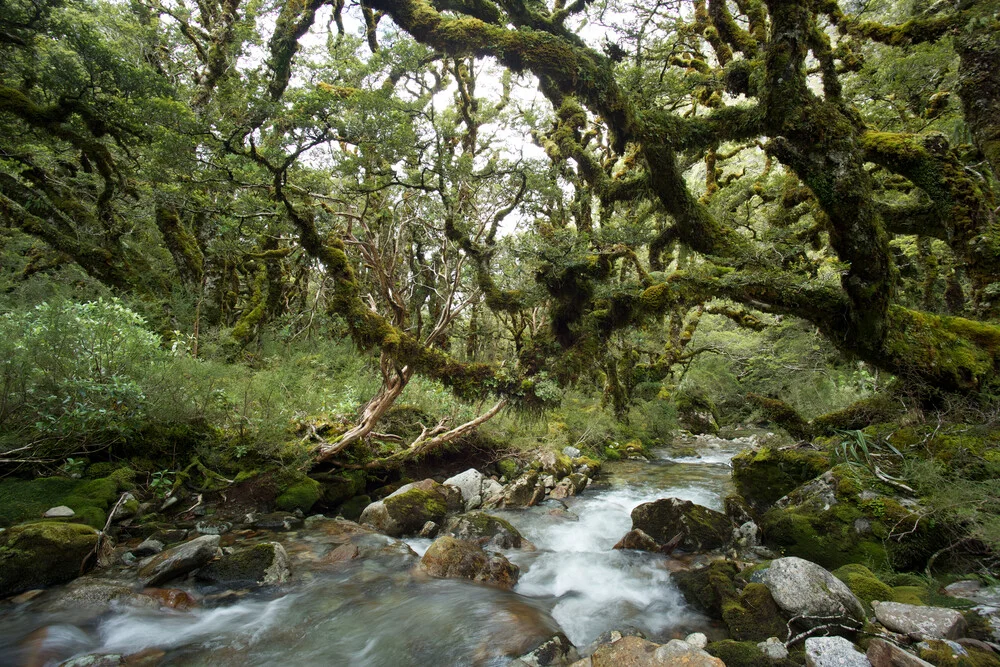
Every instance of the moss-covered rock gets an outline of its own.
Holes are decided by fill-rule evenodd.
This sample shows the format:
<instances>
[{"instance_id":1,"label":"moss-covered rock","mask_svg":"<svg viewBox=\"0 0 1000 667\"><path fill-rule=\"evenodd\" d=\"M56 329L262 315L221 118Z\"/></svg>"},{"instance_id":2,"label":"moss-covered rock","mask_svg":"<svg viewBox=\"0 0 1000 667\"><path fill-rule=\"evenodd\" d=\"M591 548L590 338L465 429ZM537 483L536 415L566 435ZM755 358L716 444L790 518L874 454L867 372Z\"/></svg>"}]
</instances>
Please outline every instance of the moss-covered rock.
<instances>
[{"instance_id":1,"label":"moss-covered rock","mask_svg":"<svg viewBox=\"0 0 1000 667\"><path fill-rule=\"evenodd\" d=\"M709 643L705 649L711 655L721 659L727 667L791 667L799 663L787 659L773 660L769 658L757 647L757 643L750 641L721 640Z\"/></svg>"},{"instance_id":2,"label":"moss-covered rock","mask_svg":"<svg viewBox=\"0 0 1000 667\"><path fill-rule=\"evenodd\" d=\"M732 477L739 494L753 507L759 511L768 507L803 483L814 478L831 467L831 459L827 453L807 448L780 449L771 447L764 447L757 450L743 450L732 459L733 472Z\"/></svg>"},{"instance_id":3,"label":"moss-covered rock","mask_svg":"<svg viewBox=\"0 0 1000 667\"><path fill-rule=\"evenodd\" d=\"M434 541L426 551L420 562L422 570L434 577L461 578L489 584L509 590L516 584L519 572L518 567L512 564L503 556L497 553L487 553L478 544L448 536L443 536Z\"/></svg>"},{"instance_id":4,"label":"moss-covered rock","mask_svg":"<svg viewBox=\"0 0 1000 667\"><path fill-rule=\"evenodd\" d=\"M382 500L372 503L365 508L360 517L360 522L371 524L379 531L394 537L418 534L426 522L431 521L440 524L448 512L460 509L462 505L460 490L427 479L422 481L405 485Z\"/></svg>"},{"instance_id":5,"label":"moss-covered rock","mask_svg":"<svg viewBox=\"0 0 1000 667\"><path fill-rule=\"evenodd\" d=\"M939 547L941 537L930 529L929 523L888 496L882 496L876 491L882 488L871 474L859 467L842 464L799 487L762 515L761 526L766 544L792 555L815 562L829 569L835 569L847 564L859 563L880 568L886 566L908 569L922 566L926 558ZM904 525L913 526L913 530L897 531L897 539L888 539L893 528Z\"/></svg>"},{"instance_id":6,"label":"moss-covered rock","mask_svg":"<svg viewBox=\"0 0 1000 667\"><path fill-rule=\"evenodd\" d=\"M336 506L365 491L367 479L366 473L362 470L343 470L336 473L327 473L317 474L312 477L322 485L322 501L329 506Z\"/></svg>"},{"instance_id":7,"label":"moss-covered rock","mask_svg":"<svg viewBox=\"0 0 1000 667\"><path fill-rule=\"evenodd\" d=\"M496 462L495 465L500 476L504 477L508 480L513 480L519 473L521 469L521 464L517 459L511 458L505 458Z\"/></svg>"},{"instance_id":8,"label":"moss-covered rock","mask_svg":"<svg viewBox=\"0 0 1000 667\"><path fill-rule=\"evenodd\" d=\"M481 546L489 546L496 549L520 548L523 543L523 538L517 529L505 519L479 511L472 511L457 516L451 517L444 526L443 531L456 538L475 542Z\"/></svg>"},{"instance_id":9,"label":"moss-covered rock","mask_svg":"<svg viewBox=\"0 0 1000 667\"><path fill-rule=\"evenodd\" d=\"M322 496L322 487L319 482L310 478L303 476L286 486L276 498L275 505L279 510L288 511L300 510L307 513Z\"/></svg>"},{"instance_id":10,"label":"moss-covered rock","mask_svg":"<svg viewBox=\"0 0 1000 667\"><path fill-rule=\"evenodd\" d=\"M98 532L91 527L79 524L44 522L16 526L0 534L0 598L22 591L66 582L81 574L85 560L94 549L98 540Z\"/></svg>"},{"instance_id":11,"label":"moss-covered rock","mask_svg":"<svg viewBox=\"0 0 1000 667\"><path fill-rule=\"evenodd\" d=\"M765 585L758 583L748 583L736 599L730 599L722 602L722 617L728 628L730 635L734 640L759 642L773 636L782 637L787 633L787 626L779 608Z\"/></svg>"},{"instance_id":12,"label":"moss-covered rock","mask_svg":"<svg viewBox=\"0 0 1000 667\"><path fill-rule=\"evenodd\" d=\"M673 397L677 412L678 420L682 427L695 434L707 434L714 435L719 432L719 419L717 409L713 402L705 392L697 390L685 389L675 393Z\"/></svg>"},{"instance_id":13,"label":"moss-covered rock","mask_svg":"<svg viewBox=\"0 0 1000 667\"><path fill-rule=\"evenodd\" d=\"M282 583L289 577L289 558L281 544L274 542L253 545L225 555L201 568L195 576L198 581L226 588L236 588L261 585L270 585Z\"/></svg>"},{"instance_id":14,"label":"moss-covered rock","mask_svg":"<svg viewBox=\"0 0 1000 667\"><path fill-rule=\"evenodd\" d=\"M939 640L929 640L919 644L919 657L939 667L1000 667L1000 658L995 653L974 647L965 646L957 648L950 642Z\"/></svg>"},{"instance_id":15,"label":"moss-covered rock","mask_svg":"<svg viewBox=\"0 0 1000 667\"><path fill-rule=\"evenodd\" d=\"M683 535L679 547L690 551L699 551L715 549L723 546L732 538L732 524L729 518L724 514L693 503L675 498L667 498L639 505L631 513L633 530L641 530L660 543L668 542L678 534Z\"/></svg>"},{"instance_id":16,"label":"moss-covered rock","mask_svg":"<svg viewBox=\"0 0 1000 667\"><path fill-rule=\"evenodd\" d=\"M721 618L723 603L738 598L738 592L735 581L738 573L737 568L730 562L723 560L717 560L704 567L688 571L679 571L672 576L688 603L712 617Z\"/></svg>"},{"instance_id":17,"label":"moss-covered rock","mask_svg":"<svg viewBox=\"0 0 1000 667\"><path fill-rule=\"evenodd\" d=\"M849 564L835 570L831 573L845 583L848 587L866 606L866 610L870 612L872 601L893 601L893 589L881 581L865 566L858 564Z\"/></svg>"}]
</instances>

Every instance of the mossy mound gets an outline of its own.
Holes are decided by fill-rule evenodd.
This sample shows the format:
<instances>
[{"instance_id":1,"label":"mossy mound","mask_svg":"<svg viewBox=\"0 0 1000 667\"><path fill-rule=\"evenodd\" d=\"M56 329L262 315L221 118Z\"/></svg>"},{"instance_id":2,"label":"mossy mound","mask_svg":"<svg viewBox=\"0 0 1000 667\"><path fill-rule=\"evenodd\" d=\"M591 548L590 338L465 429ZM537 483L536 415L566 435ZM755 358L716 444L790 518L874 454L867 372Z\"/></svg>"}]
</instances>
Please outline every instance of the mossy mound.
<instances>
[{"instance_id":1,"label":"mossy mound","mask_svg":"<svg viewBox=\"0 0 1000 667\"><path fill-rule=\"evenodd\" d=\"M50 508L62 505L68 506L76 512L73 522L82 522L97 528L103 528L107 518L107 512L116 501L120 492L132 488L135 472L125 468L114 472L111 476L92 480L81 480L59 477L41 478L33 480L7 480L0 483L0 527L10 526L20 522L39 519Z\"/></svg>"},{"instance_id":2,"label":"mossy mound","mask_svg":"<svg viewBox=\"0 0 1000 667\"><path fill-rule=\"evenodd\" d=\"M284 487L275 500L276 508L283 511L293 511L297 509L307 513L322 496L322 487L318 481L302 476Z\"/></svg>"},{"instance_id":3,"label":"mossy mound","mask_svg":"<svg viewBox=\"0 0 1000 667\"><path fill-rule=\"evenodd\" d=\"M366 488L367 476L363 470L343 470L335 474L331 473L318 474L312 477L322 485L322 502L330 506L336 506L364 492Z\"/></svg>"},{"instance_id":4,"label":"mossy mound","mask_svg":"<svg viewBox=\"0 0 1000 667\"><path fill-rule=\"evenodd\" d=\"M353 521L357 521L360 517L363 511L372 501L371 497L367 495L360 495L352 498L341 504L338 511L344 518Z\"/></svg>"},{"instance_id":5,"label":"mossy mound","mask_svg":"<svg viewBox=\"0 0 1000 667\"><path fill-rule=\"evenodd\" d=\"M803 483L814 478L830 468L831 460L827 453L810 449L799 448L793 449L781 449L765 447L758 450L746 450L736 455L732 460L733 471L732 478L738 492L750 505L758 510L768 507Z\"/></svg>"},{"instance_id":6,"label":"mossy mound","mask_svg":"<svg viewBox=\"0 0 1000 667\"><path fill-rule=\"evenodd\" d=\"M98 532L91 527L79 524L48 522L18 525L0 534L0 597L15 594L22 591L67 582L81 574L85 560L94 549L98 540Z\"/></svg>"},{"instance_id":7,"label":"mossy mound","mask_svg":"<svg viewBox=\"0 0 1000 667\"><path fill-rule=\"evenodd\" d=\"M866 611L871 612L871 602L876 601L894 601L892 588L878 579L869 569L859 564L849 564L835 570L831 573L845 583L848 587L866 606Z\"/></svg>"},{"instance_id":8,"label":"mossy mound","mask_svg":"<svg viewBox=\"0 0 1000 667\"><path fill-rule=\"evenodd\" d=\"M765 585L757 583L748 583L736 599L730 599L722 602L722 617L733 640L759 642L771 637L784 637L787 633L787 625L776 603Z\"/></svg>"},{"instance_id":9,"label":"mossy mound","mask_svg":"<svg viewBox=\"0 0 1000 667\"><path fill-rule=\"evenodd\" d=\"M704 567L694 570L677 572L672 576L688 603L714 618L721 618L723 603L739 597L735 582L738 572L734 565L724 560L717 560Z\"/></svg>"},{"instance_id":10,"label":"mossy mound","mask_svg":"<svg viewBox=\"0 0 1000 667\"><path fill-rule=\"evenodd\" d=\"M511 480L517 477L522 467L520 461L514 458L504 458L495 463L496 468L500 476L504 477Z\"/></svg>"},{"instance_id":11,"label":"mossy mound","mask_svg":"<svg viewBox=\"0 0 1000 667\"><path fill-rule=\"evenodd\" d=\"M920 644L919 657L939 667L1000 667L1000 658L995 653L974 647L966 646L962 647L967 655L961 655L946 642L939 640L929 640Z\"/></svg>"},{"instance_id":12,"label":"mossy mound","mask_svg":"<svg viewBox=\"0 0 1000 667\"><path fill-rule=\"evenodd\" d=\"M890 566L901 569L912 569L922 567L927 557L940 547L941 536L931 529L929 522L905 508L892 498L878 493L884 489L873 476L861 467L841 464L787 494L787 498L763 514L761 524L765 542L789 555L798 556L832 570L848 564L859 563L879 568ZM908 529L895 532L901 539L888 539L894 528L906 525Z\"/></svg>"},{"instance_id":13,"label":"mossy mound","mask_svg":"<svg viewBox=\"0 0 1000 667\"><path fill-rule=\"evenodd\" d=\"M789 659L773 661L760 650L755 642L747 641L721 640L709 643L705 649L709 654L722 660L727 667L792 667L801 664Z\"/></svg>"}]
</instances>

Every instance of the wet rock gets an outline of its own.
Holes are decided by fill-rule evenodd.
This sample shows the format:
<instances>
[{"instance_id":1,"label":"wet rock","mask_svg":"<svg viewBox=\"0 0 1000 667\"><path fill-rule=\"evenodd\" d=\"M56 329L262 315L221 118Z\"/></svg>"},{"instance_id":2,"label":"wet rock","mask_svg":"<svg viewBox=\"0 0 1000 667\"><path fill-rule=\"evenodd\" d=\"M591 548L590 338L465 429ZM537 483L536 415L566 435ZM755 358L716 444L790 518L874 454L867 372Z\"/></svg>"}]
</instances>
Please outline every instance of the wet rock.
<instances>
[{"instance_id":1,"label":"wet rock","mask_svg":"<svg viewBox=\"0 0 1000 667\"><path fill-rule=\"evenodd\" d=\"M116 667L127 664L126 658L120 654L91 654L72 658L64 662L60 663L59 667Z\"/></svg>"},{"instance_id":2,"label":"wet rock","mask_svg":"<svg viewBox=\"0 0 1000 667\"><path fill-rule=\"evenodd\" d=\"M499 502L499 507L523 507L535 505L544 497L545 490L543 485L539 483L539 476L537 472L530 471L523 474L505 487Z\"/></svg>"},{"instance_id":3,"label":"wet rock","mask_svg":"<svg viewBox=\"0 0 1000 667\"><path fill-rule=\"evenodd\" d=\"M420 482L405 485L382 500L371 504L361 513L360 522L371 525L384 534L395 537L418 534L425 524L430 521L440 524L448 512L460 510L462 505L461 492L456 488L442 485L428 479Z\"/></svg>"},{"instance_id":4,"label":"wet rock","mask_svg":"<svg viewBox=\"0 0 1000 667\"><path fill-rule=\"evenodd\" d=\"M43 518L70 518L75 516L75 511L67 506L63 505L62 506L52 507L43 514Z\"/></svg>"},{"instance_id":5,"label":"wet rock","mask_svg":"<svg viewBox=\"0 0 1000 667\"><path fill-rule=\"evenodd\" d=\"M550 493L550 498L563 499L575 495L585 489L587 485L588 479L585 475L578 473L574 473L559 481Z\"/></svg>"},{"instance_id":6,"label":"wet rock","mask_svg":"<svg viewBox=\"0 0 1000 667\"><path fill-rule=\"evenodd\" d=\"M150 538L147 538L131 551L132 555L139 558L143 558L160 553L165 547L164 543L158 540Z\"/></svg>"},{"instance_id":7,"label":"wet rock","mask_svg":"<svg viewBox=\"0 0 1000 667\"><path fill-rule=\"evenodd\" d=\"M212 520L198 521L195 526L195 529L198 534L205 535L221 535L227 533L232 528L232 524L226 521Z\"/></svg>"},{"instance_id":8,"label":"wet rock","mask_svg":"<svg viewBox=\"0 0 1000 667\"><path fill-rule=\"evenodd\" d=\"M216 586L228 588L241 588L284 583L290 576L289 558L283 546L276 542L270 542L239 549L230 554L226 554L198 570L195 577L198 581Z\"/></svg>"},{"instance_id":9,"label":"wet rock","mask_svg":"<svg viewBox=\"0 0 1000 667\"><path fill-rule=\"evenodd\" d=\"M458 539L473 541L481 546L487 546L497 549L521 548L524 542L523 537L515 527L504 519L479 511L474 511L450 518L445 525L444 532Z\"/></svg>"},{"instance_id":10,"label":"wet rock","mask_svg":"<svg viewBox=\"0 0 1000 667\"><path fill-rule=\"evenodd\" d=\"M484 474L473 468L467 470L446 480L443 484L458 488L461 494L464 505L466 511L478 508L483 504L483 484L488 479Z\"/></svg>"},{"instance_id":11,"label":"wet rock","mask_svg":"<svg viewBox=\"0 0 1000 667\"><path fill-rule=\"evenodd\" d=\"M702 551L720 548L728 542L732 534L732 524L726 515L688 501L675 498L667 498L639 505L631 512L632 528L642 530L659 543L668 542L678 534L682 536L679 546L688 551Z\"/></svg>"},{"instance_id":12,"label":"wet rock","mask_svg":"<svg viewBox=\"0 0 1000 667\"><path fill-rule=\"evenodd\" d=\"M16 526L0 533L0 598L27 590L67 582L78 576L86 558L92 553L98 542L98 532L89 526L78 524L43 522Z\"/></svg>"},{"instance_id":13,"label":"wet rock","mask_svg":"<svg viewBox=\"0 0 1000 667\"><path fill-rule=\"evenodd\" d=\"M205 535L172 548L152 557L141 565L139 572L139 577L144 587L153 587L189 573L205 565L215 557L219 547L220 539L219 535Z\"/></svg>"},{"instance_id":14,"label":"wet rock","mask_svg":"<svg viewBox=\"0 0 1000 667\"><path fill-rule=\"evenodd\" d=\"M470 541L457 539L450 536L443 536L433 542L420 560L421 569L432 576L447 578L461 578L493 585L506 589L512 589L518 580L519 569L499 553L488 554L478 545Z\"/></svg>"},{"instance_id":15,"label":"wet rock","mask_svg":"<svg viewBox=\"0 0 1000 667\"><path fill-rule=\"evenodd\" d=\"M494 479L490 478L484 481L482 489L483 507L490 507L495 506L499 503L504 491L504 486Z\"/></svg>"},{"instance_id":16,"label":"wet rock","mask_svg":"<svg viewBox=\"0 0 1000 667\"><path fill-rule=\"evenodd\" d=\"M549 451L545 451L538 454L536 458L536 464L544 474L553 476L556 479L560 479L572 473L573 470L571 457L562 454Z\"/></svg>"},{"instance_id":17,"label":"wet rock","mask_svg":"<svg viewBox=\"0 0 1000 667\"><path fill-rule=\"evenodd\" d=\"M877 620L888 629L901 634L905 634L917 639L956 639L962 636L966 628L966 621L958 611L946 608L912 605L893 602L874 602L873 607Z\"/></svg>"},{"instance_id":18,"label":"wet rock","mask_svg":"<svg viewBox=\"0 0 1000 667\"><path fill-rule=\"evenodd\" d=\"M183 611L197 606L197 602L193 596L185 591L179 589L145 588L141 594L156 602L159 606Z\"/></svg>"},{"instance_id":19,"label":"wet rock","mask_svg":"<svg viewBox=\"0 0 1000 667\"><path fill-rule=\"evenodd\" d=\"M88 576L76 580L61 590L53 591L54 597L45 602L42 607L46 612L55 613L67 611L103 613L112 607L122 607L155 609L159 606L148 598L137 593L131 588L120 583L95 579Z\"/></svg>"},{"instance_id":20,"label":"wet rock","mask_svg":"<svg viewBox=\"0 0 1000 667\"><path fill-rule=\"evenodd\" d=\"M282 531L287 531L296 529L302 526L305 521L293 514L281 512L258 515L250 515L250 525L255 529L261 530Z\"/></svg>"},{"instance_id":21,"label":"wet rock","mask_svg":"<svg viewBox=\"0 0 1000 667\"><path fill-rule=\"evenodd\" d=\"M756 513L747 501L741 496L737 494L731 494L724 499L724 506L726 515L729 516L735 525L741 525L747 522L756 520Z\"/></svg>"},{"instance_id":22,"label":"wet rock","mask_svg":"<svg viewBox=\"0 0 1000 667\"><path fill-rule=\"evenodd\" d=\"M167 529L159 530L152 534L149 538L159 541L168 546L185 540L187 536L187 531L179 528L174 528L172 529Z\"/></svg>"},{"instance_id":23,"label":"wet rock","mask_svg":"<svg viewBox=\"0 0 1000 667\"><path fill-rule=\"evenodd\" d=\"M841 637L810 637L805 640L805 663L807 667L871 667L871 664L866 656L855 648L851 642Z\"/></svg>"},{"instance_id":24,"label":"wet rock","mask_svg":"<svg viewBox=\"0 0 1000 667\"><path fill-rule=\"evenodd\" d=\"M758 643L757 647L766 657L772 661L777 661L786 659L790 654L782 641L776 637L771 637L766 640Z\"/></svg>"},{"instance_id":25,"label":"wet rock","mask_svg":"<svg viewBox=\"0 0 1000 667\"><path fill-rule=\"evenodd\" d=\"M427 521L421 529L418 536L424 538L432 538L438 533L439 529L439 525L432 521Z\"/></svg>"},{"instance_id":26,"label":"wet rock","mask_svg":"<svg viewBox=\"0 0 1000 667\"><path fill-rule=\"evenodd\" d=\"M786 557L773 560L763 576L763 582L780 608L792 617L800 617L799 623L807 627L815 627L829 622L830 617L839 617L858 624L864 623L866 617L863 605L845 584L819 565L796 557Z\"/></svg>"},{"instance_id":27,"label":"wet rock","mask_svg":"<svg viewBox=\"0 0 1000 667\"><path fill-rule=\"evenodd\" d=\"M875 638L870 641L866 655L873 667L932 667L931 664L895 645L881 639Z\"/></svg>"},{"instance_id":28,"label":"wet rock","mask_svg":"<svg viewBox=\"0 0 1000 667\"><path fill-rule=\"evenodd\" d=\"M955 582L944 587L943 591L945 595L958 598L973 599L982 589L982 584L977 580L963 580Z\"/></svg>"},{"instance_id":29,"label":"wet rock","mask_svg":"<svg viewBox=\"0 0 1000 667\"><path fill-rule=\"evenodd\" d=\"M638 550L652 552L658 552L660 547L658 543L651 537L643 531L639 529L634 529L626 533L613 548L619 550L625 549Z\"/></svg>"},{"instance_id":30,"label":"wet rock","mask_svg":"<svg viewBox=\"0 0 1000 667\"><path fill-rule=\"evenodd\" d=\"M520 663L533 667L541 667L570 664L579 656L572 644L564 634L558 633L527 654L523 655L519 658Z\"/></svg>"}]
</instances>

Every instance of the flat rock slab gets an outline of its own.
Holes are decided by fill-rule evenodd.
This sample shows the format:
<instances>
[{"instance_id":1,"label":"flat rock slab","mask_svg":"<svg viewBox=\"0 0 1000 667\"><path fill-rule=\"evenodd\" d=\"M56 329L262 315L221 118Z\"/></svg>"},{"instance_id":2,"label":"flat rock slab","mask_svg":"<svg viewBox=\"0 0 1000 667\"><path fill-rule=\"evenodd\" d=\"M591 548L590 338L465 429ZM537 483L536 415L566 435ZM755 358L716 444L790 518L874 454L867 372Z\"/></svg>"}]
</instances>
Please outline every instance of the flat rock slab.
<instances>
[{"instance_id":1,"label":"flat rock slab","mask_svg":"<svg viewBox=\"0 0 1000 667\"><path fill-rule=\"evenodd\" d=\"M805 663L807 667L873 667L866 655L857 650L850 641L841 637L812 637L805 640Z\"/></svg>"},{"instance_id":2,"label":"flat rock slab","mask_svg":"<svg viewBox=\"0 0 1000 667\"><path fill-rule=\"evenodd\" d=\"M889 630L922 639L956 639L962 637L966 627L965 618L957 611L952 609L914 605L892 602L876 602L873 606L877 620Z\"/></svg>"},{"instance_id":3,"label":"flat rock slab","mask_svg":"<svg viewBox=\"0 0 1000 667\"><path fill-rule=\"evenodd\" d=\"M187 574L213 560L217 553L221 539L219 535L205 535L162 552L143 564L139 571L139 577L144 587L158 586L173 579Z\"/></svg>"},{"instance_id":4,"label":"flat rock slab","mask_svg":"<svg viewBox=\"0 0 1000 667\"><path fill-rule=\"evenodd\" d=\"M46 511L43 516L45 518L70 518L75 516L75 511L67 506L57 506Z\"/></svg>"},{"instance_id":5,"label":"flat rock slab","mask_svg":"<svg viewBox=\"0 0 1000 667\"><path fill-rule=\"evenodd\" d=\"M933 665L895 645L881 639L871 639L868 647L867 656L873 667L933 667Z\"/></svg>"}]
</instances>

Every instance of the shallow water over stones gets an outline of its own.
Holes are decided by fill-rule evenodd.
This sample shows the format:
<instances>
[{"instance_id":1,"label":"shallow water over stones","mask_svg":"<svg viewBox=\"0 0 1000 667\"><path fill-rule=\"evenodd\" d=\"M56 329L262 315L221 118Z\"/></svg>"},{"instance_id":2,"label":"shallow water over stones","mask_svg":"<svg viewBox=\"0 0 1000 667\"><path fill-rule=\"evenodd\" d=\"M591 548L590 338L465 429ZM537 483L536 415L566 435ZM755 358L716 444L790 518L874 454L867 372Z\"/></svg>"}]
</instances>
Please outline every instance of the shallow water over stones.
<instances>
[{"instance_id":1,"label":"shallow water over stones","mask_svg":"<svg viewBox=\"0 0 1000 667\"><path fill-rule=\"evenodd\" d=\"M300 530L284 533L261 532L242 536L242 542L281 541L291 558L293 577L287 584L250 593L189 589L201 603L190 610L177 610L135 603L139 596L125 597L105 608L55 604L68 588L53 590L28 603L0 608L0 665L55 665L72 656L92 653L145 654L152 665L273 665L503 665L561 631L585 654L590 644L608 630L635 628L657 642L708 628L705 620L686 606L669 573L683 564L656 554L611 549L631 527L630 510L642 503L673 495L719 510L730 488L728 459L749 442L700 437L686 444L699 452L659 450L651 462L629 461L607 463L599 483L577 496L527 509L493 511L514 524L537 549L512 549L503 553L521 568L521 578L513 592L456 580L433 580L414 570L415 561L431 541L414 539L403 542L357 529L344 522L311 520Z\"/></svg>"}]
</instances>

